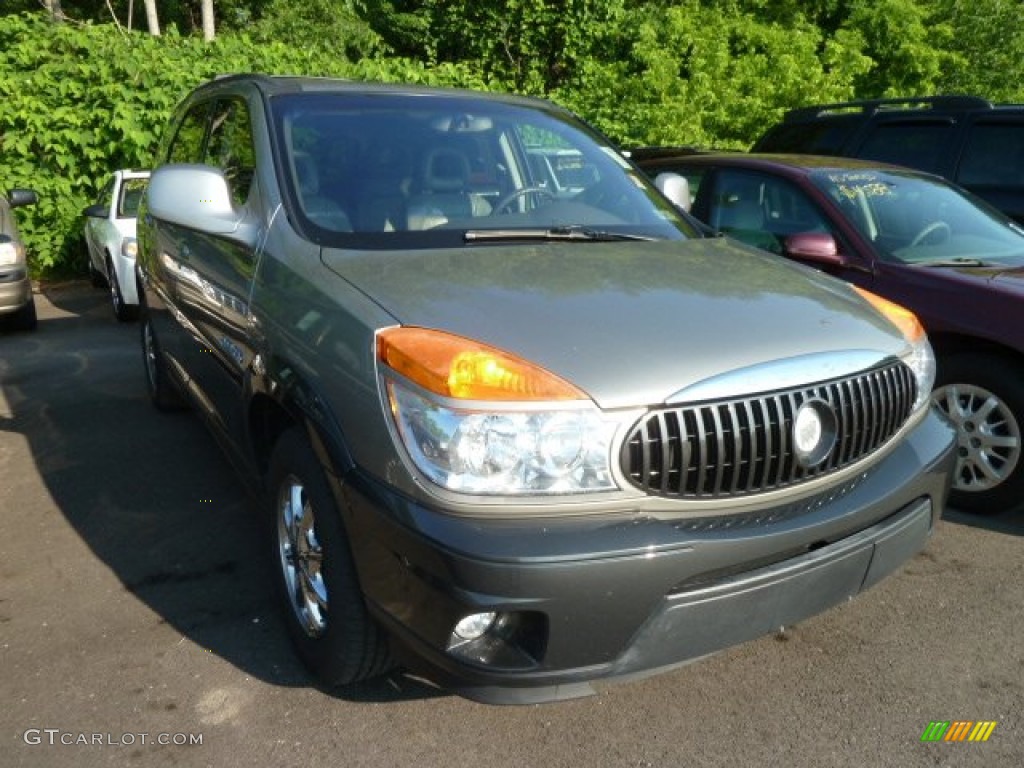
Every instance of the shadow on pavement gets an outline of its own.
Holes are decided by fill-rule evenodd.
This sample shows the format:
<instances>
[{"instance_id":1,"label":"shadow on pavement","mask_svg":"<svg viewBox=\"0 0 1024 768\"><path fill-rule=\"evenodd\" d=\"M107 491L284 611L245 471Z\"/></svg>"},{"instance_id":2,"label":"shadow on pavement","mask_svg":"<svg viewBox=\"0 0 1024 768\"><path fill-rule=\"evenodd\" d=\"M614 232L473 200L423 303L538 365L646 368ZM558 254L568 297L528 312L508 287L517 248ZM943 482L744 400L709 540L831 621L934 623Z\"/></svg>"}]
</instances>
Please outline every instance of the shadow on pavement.
<instances>
[{"instance_id":1,"label":"shadow on pavement","mask_svg":"<svg viewBox=\"0 0 1024 768\"><path fill-rule=\"evenodd\" d=\"M1024 510L1017 510L990 516L966 513L948 507L943 514L943 520L959 525L965 525L985 530L1017 536L1024 536Z\"/></svg>"},{"instance_id":2,"label":"shadow on pavement","mask_svg":"<svg viewBox=\"0 0 1024 768\"><path fill-rule=\"evenodd\" d=\"M152 408L145 393L137 324L116 323L102 291L82 282L48 288L39 296L40 322L36 333L0 334L0 440L7 433L21 434L27 442L35 470L42 478L56 507L98 558L164 623L252 676L280 686L313 686L313 682L294 656L275 602L268 547L264 544L257 504L247 493L201 422L190 413L163 414ZM355 701L382 702L447 695L408 676L398 675L330 694Z\"/></svg>"}]
</instances>

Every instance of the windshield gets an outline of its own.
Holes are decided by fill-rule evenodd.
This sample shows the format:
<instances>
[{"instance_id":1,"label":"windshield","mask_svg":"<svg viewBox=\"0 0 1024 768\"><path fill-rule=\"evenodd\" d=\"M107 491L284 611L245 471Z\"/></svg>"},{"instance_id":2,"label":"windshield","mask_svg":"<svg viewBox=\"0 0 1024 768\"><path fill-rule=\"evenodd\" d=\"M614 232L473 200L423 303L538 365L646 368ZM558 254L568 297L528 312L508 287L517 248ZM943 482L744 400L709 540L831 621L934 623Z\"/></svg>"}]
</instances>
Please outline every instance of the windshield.
<instances>
[{"instance_id":1,"label":"windshield","mask_svg":"<svg viewBox=\"0 0 1024 768\"><path fill-rule=\"evenodd\" d=\"M861 170L823 170L812 173L811 178L838 206L846 217L868 240L872 241L883 258L907 264L934 265L946 264L1012 266L1024 264L1024 232L1019 225L967 193L940 180L907 172L865 169Z\"/></svg>"},{"instance_id":2,"label":"windshield","mask_svg":"<svg viewBox=\"0 0 1024 768\"><path fill-rule=\"evenodd\" d=\"M699 235L618 152L577 121L560 111L482 99L445 95L320 93L279 96L271 102L287 198L318 241L342 247L379 248L437 247L511 239L535 239L551 229L564 240L566 229L587 231L581 243L621 237L676 239Z\"/></svg>"}]
</instances>

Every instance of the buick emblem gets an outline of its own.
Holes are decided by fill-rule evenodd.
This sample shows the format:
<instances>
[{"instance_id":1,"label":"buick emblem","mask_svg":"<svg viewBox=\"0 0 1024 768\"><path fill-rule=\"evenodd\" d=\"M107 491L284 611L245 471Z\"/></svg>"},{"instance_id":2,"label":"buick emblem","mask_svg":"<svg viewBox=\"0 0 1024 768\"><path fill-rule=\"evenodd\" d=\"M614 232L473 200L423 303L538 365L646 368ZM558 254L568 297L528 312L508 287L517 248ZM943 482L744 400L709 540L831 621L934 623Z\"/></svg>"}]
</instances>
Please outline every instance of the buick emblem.
<instances>
[{"instance_id":1,"label":"buick emblem","mask_svg":"<svg viewBox=\"0 0 1024 768\"><path fill-rule=\"evenodd\" d=\"M824 461L831 451L837 441L837 421L834 411L828 403L820 399L812 399L803 403L797 411L793 424L792 435L796 458L800 465L806 468L814 467Z\"/></svg>"}]
</instances>

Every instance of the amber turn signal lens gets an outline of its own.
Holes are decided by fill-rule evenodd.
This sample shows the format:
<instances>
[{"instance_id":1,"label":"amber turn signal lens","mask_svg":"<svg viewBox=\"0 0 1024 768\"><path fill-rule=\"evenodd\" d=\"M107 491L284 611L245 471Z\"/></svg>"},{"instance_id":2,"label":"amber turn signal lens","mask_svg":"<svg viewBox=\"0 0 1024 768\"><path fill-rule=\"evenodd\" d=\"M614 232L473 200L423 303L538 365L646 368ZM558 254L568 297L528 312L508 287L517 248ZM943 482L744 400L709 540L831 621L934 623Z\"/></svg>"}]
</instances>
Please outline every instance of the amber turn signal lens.
<instances>
[{"instance_id":1,"label":"amber turn signal lens","mask_svg":"<svg viewBox=\"0 0 1024 768\"><path fill-rule=\"evenodd\" d=\"M854 290L869 302L898 328L909 341L914 342L919 341L925 337L925 330L914 313L902 306L857 286L853 286Z\"/></svg>"},{"instance_id":2,"label":"amber turn signal lens","mask_svg":"<svg viewBox=\"0 0 1024 768\"><path fill-rule=\"evenodd\" d=\"M445 397L486 401L549 401L584 400L588 398L581 390L542 368L510 354L466 338L434 330L412 327L400 327L383 331L378 335L377 348L379 359L392 369L431 392Z\"/></svg>"}]
</instances>

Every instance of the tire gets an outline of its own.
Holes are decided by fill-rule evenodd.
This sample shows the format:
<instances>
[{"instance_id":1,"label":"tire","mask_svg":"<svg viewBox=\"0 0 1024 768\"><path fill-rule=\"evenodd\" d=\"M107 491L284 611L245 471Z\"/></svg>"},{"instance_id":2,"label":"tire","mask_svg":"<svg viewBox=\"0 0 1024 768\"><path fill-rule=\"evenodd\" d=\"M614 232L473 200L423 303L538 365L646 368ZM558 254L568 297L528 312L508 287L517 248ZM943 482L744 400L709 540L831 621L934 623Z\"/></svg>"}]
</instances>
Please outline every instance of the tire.
<instances>
[{"instance_id":1,"label":"tire","mask_svg":"<svg viewBox=\"0 0 1024 768\"><path fill-rule=\"evenodd\" d=\"M108 254L106 263L112 308L116 319L120 322L125 322L132 321L138 318L138 307L133 305L127 305L124 300L122 292L112 260Z\"/></svg>"},{"instance_id":2,"label":"tire","mask_svg":"<svg viewBox=\"0 0 1024 768\"><path fill-rule=\"evenodd\" d=\"M95 288L101 288L106 287L107 281L103 273L96 269L93 265L91 255L88 261L89 276L91 285Z\"/></svg>"},{"instance_id":3,"label":"tire","mask_svg":"<svg viewBox=\"0 0 1024 768\"><path fill-rule=\"evenodd\" d=\"M36 297L30 294L28 303L24 306L11 314L7 315L7 327L14 331L35 331L39 323L39 318L36 314Z\"/></svg>"},{"instance_id":4,"label":"tire","mask_svg":"<svg viewBox=\"0 0 1024 768\"><path fill-rule=\"evenodd\" d=\"M20 331L32 331L37 328L38 322L34 296L30 296L29 301L18 310L8 316L8 327L13 330Z\"/></svg>"},{"instance_id":5,"label":"tire","mask_svg":"<svg viewBox=\"0 0 1024 768\"><path fill-rule=\"evenodd\" d=\"M176 389L170 378L166 361L160 348L156 333L149 316L144 312L140 326L141 344L147 390L152 404L160 411L170 411L182 409L185 404L180 392Z\"/></svg>"},{"instance_id":6,"label":"tire","mask_svg":"<svg viewBox=\"0 0 1024 768\"><path fill-rule=\"evenodd\" d=\"M288 631L299 657L317 679L329 687L347 685L384 674L394 665L386 636L368 612L359 583L346 531L321 465L302 432L292 427L281 435L273 450L268 471L270 540L278 590Z\"/></svg>"},{"instance_id":7,"label":"tire","mask_svg":"<svg viewBox=\"0 0 1024 768\"><path fill-rule=\"evenodd\" d=\"M1001 357L972 354L962 354L940 359L933 401L951 420L957 428L957 449L958 457L950 500L951 506L977 514L993 514L1013 509L1024 504L1024 461L1022 437L1024 433L1024 366Z\"/></svg>"}]
</instances>

